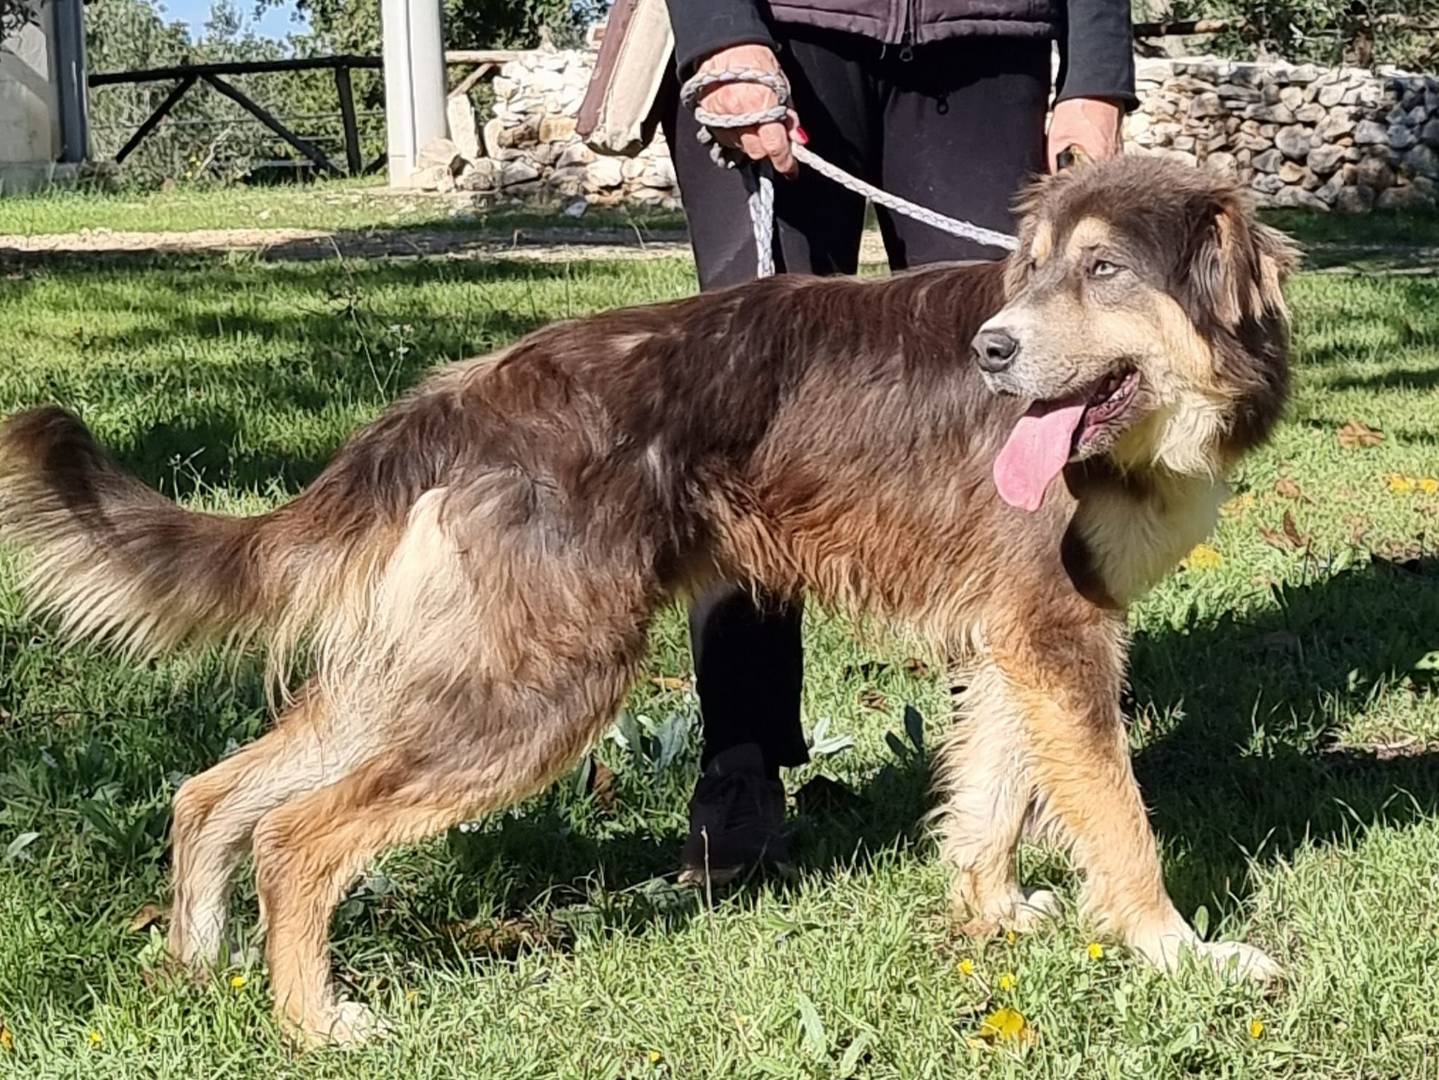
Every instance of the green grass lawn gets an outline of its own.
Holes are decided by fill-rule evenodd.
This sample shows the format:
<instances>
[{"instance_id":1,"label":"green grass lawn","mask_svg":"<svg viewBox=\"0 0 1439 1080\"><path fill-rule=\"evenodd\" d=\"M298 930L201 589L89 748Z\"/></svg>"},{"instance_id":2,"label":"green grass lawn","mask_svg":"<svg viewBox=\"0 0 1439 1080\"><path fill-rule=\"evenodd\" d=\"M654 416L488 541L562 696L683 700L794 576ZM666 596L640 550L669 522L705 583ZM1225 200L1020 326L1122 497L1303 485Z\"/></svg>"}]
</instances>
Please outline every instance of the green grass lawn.
<instances>
[{"instance_id":1,"label":"green grass lawn","mask_svg":"<svg viewBox=\"0 0 1439 1080\"><path fill-rule=\"evenodd\" d=\"M683 227L683 215L677 212L594 208L578 219L511 206L481 211L458 209L452 200L433 196L388 192L378 179L321 181L301 186L204 188L187 186L173 191L136 192L50 191L32 196L0 198L0 236L66 233L97 229L120 231L184 231L200 229L291 228L334 231L385 228L457 228L502 231L528 227L673 229Z\"/></svg>"},{"instance_id":2,"label":"green grass lawn","mask_svg":"<svg viewBox=\"0 0 1439 1080\"><path fill-rule=\"evenodd\" d=\"M1212 935L1244 936L1282 961L1288 978L1272 997L1190 973L1165 981L1114 945L1093 958L1090 932L1073 916L1049 932L1011 942L950 942L944 926L944 872L918 821L926 806L926 756L906 734L905 708L916 710L926 748L943 732L942 693L903 653L816 616L809 622L806 726L853 739L786 779L800 800L797 880L752 882L707 902L669 888L696 756L683 624L674 614L658 628L649 674L630 704L632 747L607 737L598 754L615 778L598 788L581 773L515 811L383 860L361 881L336 918L334 956L340 979L397 1025L391 1039L356 1051L292 1055L271 1025L250 882L239 887L233 970L204 990L158 978L159 938L143 909L166 901L168 801L179 782L263 729L263 692L252 669L233 679L214 655L137 667L84 647L61 652L49 629L22 616L13 563L0 556L0 1026L0 1075L23 1077L956 1077L1439 1077L1439 492L1439 278L1308 275L1294 284L1299 394L1273 444L1245 464L1217 537L1133 612L1133 747L1177 904ZM279 264L221 257L123 266L73 262L0 278L0 409L58 400L80 410L129 468L191 505L252 512L286 497L312 476L349 431L435 363L490 348L551 319L691 290L687 261L562 264L406 260ZM975 1045L983 1016L1003 1005L1021 1012L1032 1039ZM1074 882L1056 858L1027 851L1031 879L1056 883L1073 910ZM825 800L804 784L818 774L840 781L850 797Z\"/></svg>"}]
</instances>

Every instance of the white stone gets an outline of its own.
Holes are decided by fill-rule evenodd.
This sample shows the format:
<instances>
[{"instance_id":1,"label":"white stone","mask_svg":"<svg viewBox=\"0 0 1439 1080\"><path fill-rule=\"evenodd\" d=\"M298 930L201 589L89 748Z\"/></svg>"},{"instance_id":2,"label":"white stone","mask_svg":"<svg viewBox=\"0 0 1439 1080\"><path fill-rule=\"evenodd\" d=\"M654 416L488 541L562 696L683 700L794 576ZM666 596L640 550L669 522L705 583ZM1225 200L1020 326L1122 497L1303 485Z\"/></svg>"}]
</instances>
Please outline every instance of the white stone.
<instances>
[{"instance_id":1,"label":"white stone","mask_svg":"<svg viewBox=\"0 0 1439 1080\"><path fill-rule=\"evenodd\" d=\"M1334 108L1329 111L1316 127L1316 134L1322 140L1328 141L1353 133L1355 125L1351 112L1344 108Z\"/></svg>"},{"instance_id":2,"label":"white stone","mask_svg":"<svg viewBox=\"0 0 1439 1080\"><path fill-rule=\"evenodd\" d=\"M1354 142L1361 145L1386 144L1388 139L1388 131L1384 126L1372 120L1365 119L1359 122L1354 131Z\"/></svg>"},{"instance_id":3,"label":"white stone","mask_svg":"<svg viewBox=\"0 0 1439 1080\"><path fill-rule=\"evenodd\" d=\"M499 185L500 164L489 158L481 158L469 163L456 180L456 185L459 190L470 191L486 191L496 189Z\"/></svg>"},{"instance_id":4,"label":"white stone","mask_svg":"<svg viewBox=\"0 0 1439 1080\"><path fill-rule=\"evenodd\" d=\"M1293 161L1286 161L1281 164L1278 173L1279 178L1287 184L1294 184L1301 183L1305 177L1306 171L1303 166Z\"/></svg>"},{"instance_id":5,"label":"white stone","mask_svg":"<svg viewBox=\"0 0 1439 1080\"><path fill-rule=\"evenodd\" d=\"M1286 187L1274 194L1273 205L1279 207L1301 207L1323 211L1328 209L1327 205L1313 193L1296 187Z\"/></svg>"},{"instance_id":6,"label":"white stone","mask_svg":"<svg viewBox=\"0 0 1439 1080\"><path fill-rule=\"evenodd\" d=\"M447 101L447 118L451 136L460 153L465 159L472 161L485 156L485 151L473 106L467 94L451 95Z\"/></svg>"},{"instance_id":7,"label":"white stone","mask_svg":"<svg viewBox=\"0 0 1439 1080\"><path fill-rule=\"evenodd\" d=\"M1253 167L1261 173L1277 173L1284 160L1282 153L1276 149L1271 148L1255 155L1252 161Z\"/></svg>"},{"instance_id":8,"label":"white stone","mask_svg":"<svg viewBox=\"0 0 1439 1080\"><path fill-rule=\"evenodd\" d=\"M533 163L523 160L514 160L504 162L501 167L500 176L500 183L503 188L508 189L515 185L522 184L540 179L540 170Z\"/></svg>"},{"instance_id":9,"label":"white stone","mask_svg":"<svg viewBox=\"0 0 1439 1080\"><path fill-rule=\"evenodd\" d=\"M1222 175L1233 176L1238 172L1238 164L1234 155L1226 152L1216 152L1208 155L1203 162L1205 168Z\"/></svg>"},{"instance_id":10,"label":"white stone","mask_svg":"<svg viewBox=\"0 0 1439 1080\"><path fill-rule=\"evenodd\" d=\"M587 164L595 159L595 154L589 147L582 142L576 141L567 145L560 153L554 162L557 167L562 167Z\"/></svg>"},{"instance_id":11,"label":"white stone","mask_svg":"<svg viewBox=\"0 0 1439 1080\"><path fill-rule=\"evenodd\" d=\"M619 158L609 157L599 157L587 166L587 184L599 189L618 187L623 181L622 163Z\"/></svg>"},{"instance_id":12,"label":"white stone","mask_svg":"<svg viewBox=\"0 0 1439 1080\"><path fill-rule=\"evenodd\" d=\"M1327 176L1335 172L1344 159L1344 148L1332 145L1320 145L1313 148L1308 155L1307 162L1308 167L1320 176Z\"/></svg>"},{"instance_id":13,"label":"white stone","mask_svg":"<svg viewBox=\"0 0 1439 1080\"><path fill-rule=\"evenodd\" d=\"M1313 145L1312 137L1301 128L1294 126L1281 129L1275 136L1275 146L1288 158L1293 161L1304 161Z\"/></svg>"},{"instance_id":14,"label":"white stone","mask_svg":"<svg viewBox=\"0 0 1439 1080\"><path fill-rule=\"evenodd\" d=\"M436 137L420 147L416 157L416 170L421 171L433 168L445 168L452 176L459 173L466 163L466 159L454 141L444 137Z\"/></svg>"},{"instance_id":15,"label":"white stone","mask_svg":"<svg viewBox=\"0 0 1439 1080\"><path fill-rule=\"evenodd\" d=\"M1203 92L1192 98L1189 105L1188 113L1191 118L1197 118L1221 116L1226 113L1226 109L1218 94L1211 92Z\"/></svg>"}]
</instances>

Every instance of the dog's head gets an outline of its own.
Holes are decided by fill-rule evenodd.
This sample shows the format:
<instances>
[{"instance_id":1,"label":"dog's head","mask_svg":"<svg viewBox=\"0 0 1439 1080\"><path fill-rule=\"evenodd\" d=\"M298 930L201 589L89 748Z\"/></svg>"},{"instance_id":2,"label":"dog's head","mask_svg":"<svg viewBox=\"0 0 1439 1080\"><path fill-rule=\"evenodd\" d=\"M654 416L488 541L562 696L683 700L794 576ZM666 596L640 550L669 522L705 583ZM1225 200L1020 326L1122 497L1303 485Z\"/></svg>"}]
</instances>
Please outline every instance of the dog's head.
<instances>
[{"instance_id":1,"label":"dog's head","mask_svg":"<svg viewBox=\"0 0 1439 1080\"><path fill-rule=\"evenodd\" d=\"M1199 169L1148 157L1082 164L1038 183L1021 198L1020 244L1006 267L1006 306L983 325L973 341L974 358L991 390L1034 401L996 461L996 479L1007 501L1034 509L1048 484L1067 463L1105 453L1122 469L1162 467L1184 474L1218 473L1238 454L1261 442L1280 414L1287 390L1287 312L1280 285L1296 263L1296 251L1282 234L1257 222L1233 184Z\"/></svg>"}]
</instances>

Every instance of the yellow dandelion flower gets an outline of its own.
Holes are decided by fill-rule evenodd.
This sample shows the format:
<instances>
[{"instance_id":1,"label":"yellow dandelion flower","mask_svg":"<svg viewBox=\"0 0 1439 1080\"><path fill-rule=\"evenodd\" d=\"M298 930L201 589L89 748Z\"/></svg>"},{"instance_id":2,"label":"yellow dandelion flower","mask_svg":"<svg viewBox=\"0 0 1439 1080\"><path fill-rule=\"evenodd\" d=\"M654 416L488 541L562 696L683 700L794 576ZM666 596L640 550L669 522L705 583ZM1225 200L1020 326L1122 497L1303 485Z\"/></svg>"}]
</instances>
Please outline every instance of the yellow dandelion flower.
<instances>
[{"instance_id":1,"label":"yellow dandelion flower","mask_svg":"<svg viewBox=\"0 0 1439 1080\"><path fill-rule=\"evenodd\" d=\"M960 961L958 966L961 973L967 976L973 976L975 969L975 965L973 960L969 958L965 958Z\"/></svg>"},{"instance_id":2,"label":"yellow dandelion flower","mask_svg":"<svg viewBox=\"0 0 1439 1080\"><path fill-rule=\"evenodd\" d=\"M7 1051L13 1051L14 1047L14 1038L12 1032L6 1027L0 1025L0 1047Z\"/></svg>"},{"instance_id":3,"label":"yellow dandelion flower","mask_svg":"<svg viewBox=\"0 0 1439 1080\"><path fill-rule=\"evenodd\" d=\"M664 1060L664 1056L659 1050L651 1049L648 1053L648 1060L651 1065L658 1065Z\"/></svg>"},{"instance_id":4,"label":"yellow dandelion flower","mask_svg":"<svg viewBox=\"0 0 1439 1080\"><path fill-rule=\"evenodd\" d=\"M1017 936L1015 932L1011 930L1006 933L1005 938L1006 944L1013 946L1017 941Z\"/></svg>"},{"instance_id":5,"label":"yellow dandelion flower","mask_svg":"<svg viewBox=\"0 0 1439 1080\"><path fill-rule=\"evenodd\" d=\"M1417 478L1415 482L1419 491L1427 495L1439 494L1439 478L1429 477Z\"/></svg>"},{"instance_id":6,"label":"yellow dandelion flower","mask_svg":"<svg viewBox=\"0 0 1439 1080\"><path fill-rule=\"evenodd\" d=\"M992 1012L982 1021L979 1031L979 1037L990 1042L1013 1041L1026 1036L1028 1026L1025 1017L1015 1009L1005 1007Z\"/></svg>"},{"instance_id":7,"label":"yellow dandelion flower","mask_svg":"<svg viewBox=\"0 0 1439 1080\"><path fill-rule=\"evenodd\" d=\"M1017 975L1007 972L1000 975L997 981L997 985L1000 990L1005 992L1013 990L1017 982Z\"/></svg>"},{"instance_id":8,"label":"yellow dandelion flower","mask_svg":"<svg viewBox=\"0 0 1439 1080\"><path fill-rule=\"evenodd\" d=\"M1209 544L1199 544L1191 550L1185 561L1188 567L1198 570L1206 570L1218 568L1223 562L1222 556L1218 550Z\"/></svg>"},{"instance_id":9,"label":"yellow dandelion flower","mask_svg":"<svg viewBox=\"0 0 1439 1080\"><path fill-rule=\"evenodd\" d=\"M1248 1026L1248 1031L1251 1039L1256 1040L1262 1038L1265 1030L1265 1026L1261 1019L1256 1018L1251 1020Z\"/></svg>"},{"instance_id":10,"label":"yellow dandelion flower","mask_svg":"<svg viewBox=\"0 0 1439 1080\"><path fill-rule=\"evenodd\" d=\"M1104 956L1105 951L1103 945L1096 942L1088 945L1087 953L1090 959L1096 961L1101 960Z\"/></svg>"},{"instance_id":11,"label":"yellow dandelion flower","mask_svg":"<svg viewBox=\"0 0 1439 1080\"><path fill-rule=\"evenodd\" d=\"M1413 478L1400 474L1388 474L1385 479L1389 491L1396 494L1404 494L1411 493L1415 488L1415 482Z\"/></svg>"},{"instance_id":12,"label":"yellow dandelion flower","mask_svg":"<svg viewBox=\"0 0 1439 1080\"><path fill-rule=\"evenodd\" d=\"M88 1041L93 1046L98 1046L102 1041L102 1036L100 1032L96 1030L91 1030L88 1034Z\"/></svg>"},{"instance_id":13,"label":"yellow dandelion flower","mask_svg":"<svg viewBox=\"0 0 1439 1080\"><path fill-rule=\"evenodd\" d=\"M243 990L247 984L247 980L245 976L237 974L230 979L230 985L233 990L238 991Z\"/></svg>"}]
</instances>

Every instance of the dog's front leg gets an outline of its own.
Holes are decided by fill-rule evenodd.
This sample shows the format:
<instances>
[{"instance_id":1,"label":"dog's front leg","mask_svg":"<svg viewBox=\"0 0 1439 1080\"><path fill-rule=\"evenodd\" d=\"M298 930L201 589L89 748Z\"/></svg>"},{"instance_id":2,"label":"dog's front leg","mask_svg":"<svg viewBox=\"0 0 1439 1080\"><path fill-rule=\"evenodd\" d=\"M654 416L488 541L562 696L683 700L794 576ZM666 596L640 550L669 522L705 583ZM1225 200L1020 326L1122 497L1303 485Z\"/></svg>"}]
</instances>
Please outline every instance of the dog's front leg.
<instances>
[{"instance_id":1,"label":"dog's front leg","mask_svg":"<svg viewBox=\"0 0 1439 1080\"><path fill-rule=\"evenodd\" d=\"M1173 969L1186 949L1224 972L1262 981L1275 977L1279 969L1263 952L1241 943L1203 943L1180 915L1165 890L1156 844L1132 769L1119 701L1125 654L1120 618L1090 609L1067 619L1050 610L1046 620L1027 618L997 625L989 640L988 713L975 716L979 737L992 718L1012 727L1018 751L1017 760L1026 807L1031 794L1039 811L1041 828L1065 841L1085 881L1085 909L1102 931L1116 935L1162 969ZM996 836L1008 835L1018 800L998 801Z\"/></svg>"},{"instance_id":2,"label":"dog's front leg","mask_svg":"<svg viewBox=\"0 0 1439 1080\"><path fill-rule=\"evenodd\" d=\"M999 930L1027 931L1058 911L1057 899L1049 891L1023 889L1016 878L1016 850L1035 792L1026 759L1024 720L1007 680L991 661L951 671L951 691L955 707L954 726L940 749L936 777L940 798L934 817L944 860L954 869L950 912L957 929L970 936L987 937Z\"/></svg>"}]
</instances>

